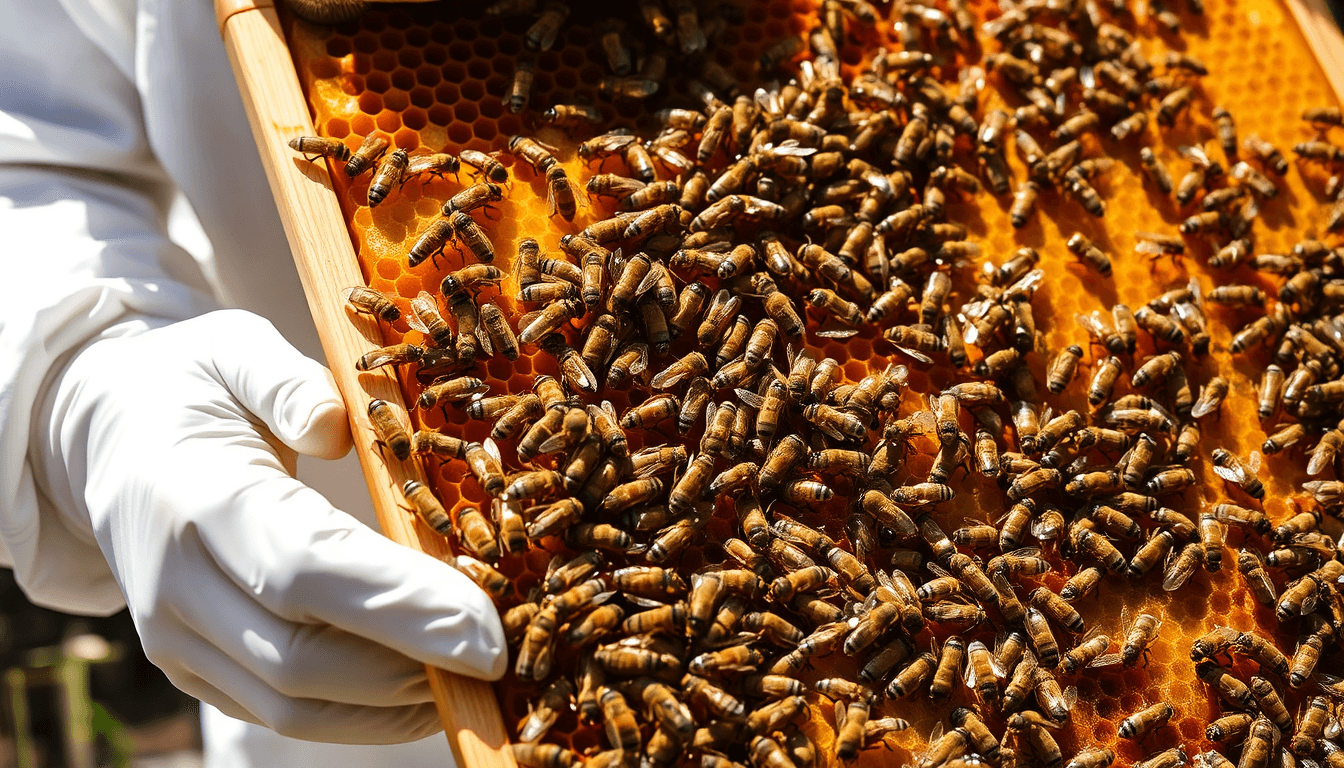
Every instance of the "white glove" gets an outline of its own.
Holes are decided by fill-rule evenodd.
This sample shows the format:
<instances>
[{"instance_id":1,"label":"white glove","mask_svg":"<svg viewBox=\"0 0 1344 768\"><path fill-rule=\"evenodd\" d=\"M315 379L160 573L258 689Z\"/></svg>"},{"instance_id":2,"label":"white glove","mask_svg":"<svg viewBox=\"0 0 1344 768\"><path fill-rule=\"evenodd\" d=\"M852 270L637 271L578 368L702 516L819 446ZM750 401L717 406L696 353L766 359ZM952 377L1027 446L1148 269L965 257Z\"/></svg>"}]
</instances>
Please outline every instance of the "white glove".
<instances>
[{"instance_id":1,"label":"white glove","mask_svg":"<svg viewBox=\"0 0 1344 768\"><path fill-rule=\"evenodd\" d=\"M37 443L40 476L69 524L92 531L118 580L149 657L178 687L234 716L303 739L355 743L395 743L423 737L440 729L423 663L490 680L501 676L507 663L502 626L490 600L470 579L436 559L395 544L335 507L291 475L297 452L328 459L342 457L352 445L344 407L328 370L291 347L266 319L229 309L127 335L96 340L77 355L51 390Z\"/></svg>"}]
</instances>

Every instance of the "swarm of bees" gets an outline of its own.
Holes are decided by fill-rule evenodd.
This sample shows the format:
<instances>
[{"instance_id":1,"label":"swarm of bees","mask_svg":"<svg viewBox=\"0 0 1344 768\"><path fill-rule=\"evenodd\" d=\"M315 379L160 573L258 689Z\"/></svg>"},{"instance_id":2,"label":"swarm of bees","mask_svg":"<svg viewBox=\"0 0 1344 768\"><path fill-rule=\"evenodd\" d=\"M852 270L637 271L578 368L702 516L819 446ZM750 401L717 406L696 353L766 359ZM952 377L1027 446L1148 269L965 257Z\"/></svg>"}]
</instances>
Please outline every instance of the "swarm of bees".
<instances>
[{"instance_id":1,"label":"swarm of bees","mask_svg":"<svg viewBox=\"0 0 1344 768\"><path fill-rule=\"evenodd\" d=\"M1332 312L1344 297L1343 250L1305 239L1289 254L1254 254L1251 225L1288 165L1277 149L1253 135L1239 142L1232 114L1215 106L1218 148L1183 147L1190 168L1177 179L1149 147L1137 153L1144 177L1177 204L1200 206L1174 233L1139 233L1139 253L1179 258L1192 236L1215 243L1214 267L1248 265L1283 282L1276 297L1253 285L1181 286L1140 305L1077 316L1077 342L1050 353L1037 330L1032 300L1044 277L1031 247L989 261L945 208L957 196L1011 194L1012 225L1027 226L1043 189L1058 189L1095 217L1106 213L1097 185L1116 159L1084 156L1086 132L1128 142L1186 119L1208 67L1189 54L1170 53L1155 67L1111 15L1129 13L1124 2L1013 3L981 26L964 4L824 2L812 29L774 44L758 62L763 78L796 69L749 94L705 53L731 13L704 19L690 0L640 0L638 17L603 25L598 38L612 73L602 91L615 100L655 96L670 60L697 61L689 89L699 106L658 110L659 135L607 131L577 145L593 173L582 187L616 212L550 245L523 238L509 270L495 267L495 248L472 214L502 199L510 173L491 154L409 155L375 133L356 151L322 138L295 139L294 150L343 162L350 176L372 171L368 203L376 206L411 172L457 173L461 161L482 177L450 198L406 254L413 268L455 243L475 260L409 302L408 324L424 338L374 350L358 367L410 366L427 379L415 409L457 408L491 426L490 439L472 443L442 431L408 430L395 405L375 400L369 411L386 456L461 464L486 495L451 515L424 484L407 482L406 504L461 552L450 561L497 600L510 643L514 677L537 690L513 755L528 768L671 766L797 768L853 759L910 726L900 715L913 697L967 700L915 755L915 768L1039 763L1050 768L1108 768L1116 752L1086 745L1067 758L1054 734L1068 723L1079 676L1142 666L1163 629L1160 617L1144 612L1107 627L1087 624L1077 606L1111 576L1179 591L1200 571L1221 571L1235 529L1236 571L1255 600L1298 640L1290 655L1253 629L1217 628L1190 648L1199 682L1222 711L1205 733L1219 750L1146 749L1143 768L1224 767L1287 768L1297 762L1340 766L1342 678L1318 667L1344 634L1344 559L1321 524L1344 509L1344 481L1310 481L1292 517L1269 520L1257 461L1202 442L1201 426L1218 417L1232 382L1187 379L1187 363L1210 353L1209 306L1257 315L1231 341L1234 355L1274 347L1257 398L1269 455L1308 445L1307 472L1330 471L1344 442L1344 322ZM505 149L547 181L550 213L573 221L580 201L552 146L514 135ZM1005 513L946 531L932 513L958 494L957 476L974 474L1000 489ZM491 392L472 367L497 353L514 360L529 346L555 361L528 391ZM858 336L898 361L853 383L819 344ZM536 16L525 38L531 50L550 49L570 12L565 4L509 1L488 13ZM539 587L525 595L497 567L502 559L541 549L554 556ZM1125 714L1118 735L1141 746L1179 712L1160 701ZM586 755L545 739L570 709L606 741ZM890 25L905 50L877 50L863 67L840 67L841 48L866 44L877 24ZM1111 254L1080 232L1065 247L1101 280L1111 276ZM403 314L391 298L359 286L347 293L352 308L391 323ZM595 131L600 111L556 103L540 119L575 131ZM1300 160L1336 171L1344 156L1324 135L1293 148ZM908 366L948 363L958 373L942 390L915 391ZM515 112L528 109L534 63L522 58L504 103ZM479 295L499 288L507 270L516 278L520 317ZM1189 503L1205 465L1225 482L1221 500ZM975 51L980 37L996 49L958 72L934 51ZM833 725L827 755L808 733L819 696ZM991 86L1024 104L1014 111L980 109L980 93ZM1081 392L1090 408L1055 412L1044 400ZM1322 132L1344 122L1335 108L1302 116ZM693 547L722 555L690 573L679 566ZM1149 18L1171 30L1181 17L1150 1ZM1029 171L1015 183L1005 154L1011 143ZM974 278L973 296L954 307L954 282ZM1061 569L1069 579L1055 592L1040 577ZM653 41L635 56L629 42L639 28ZM955 147L970 147L974 170L956 164ZM630 391L623 413L606 395ZM1285 701L1314 692L1296 714ZM1028 361L1046 357L1043 383ZM1335 176L1325 194L1342 201ZM1339 202L1329 227L1344 226Z\"/></svg>"}]
</instances>

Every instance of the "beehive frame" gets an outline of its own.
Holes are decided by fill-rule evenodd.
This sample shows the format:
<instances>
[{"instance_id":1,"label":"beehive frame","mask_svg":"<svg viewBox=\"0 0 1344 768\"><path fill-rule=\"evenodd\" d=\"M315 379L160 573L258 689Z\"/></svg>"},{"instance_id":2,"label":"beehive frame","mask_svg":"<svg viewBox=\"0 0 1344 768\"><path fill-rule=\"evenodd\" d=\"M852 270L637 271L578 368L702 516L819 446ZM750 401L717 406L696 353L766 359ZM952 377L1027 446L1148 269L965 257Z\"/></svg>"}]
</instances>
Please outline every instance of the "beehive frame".
<instances>
[{"instance_id":1,"label":"beehive frame","mask_svg":"<svg viewBox=\"0 0 1344 768\"><path fill-rule=\"evenodd\" d=\"M269 3L217 2L218 18L255 135L329 362L349 408L355 435L373 435L365 410L371 397L402 404L401 390L394 377L384 373L356 373L354 363L363 353L383 343L381 331L371 319L356 317L353 325L340 292L344 287L364 281L339 200L323 167L297 159L284 145L289 138L315 133L309 107L287 46L279 18ZM455 757L461 766L473 768L512 764L502 718L489 685L430 669L430 678ZM439 555L446 551L443 540L425 535L400 508L396 487L419 472L413 463L389 465L369 440L355 440L383 530L397 542ZM1283 0L1301 27L1338 98L1344 91L1344 45L1322 0Z\"/></svg>"}]
</instances>

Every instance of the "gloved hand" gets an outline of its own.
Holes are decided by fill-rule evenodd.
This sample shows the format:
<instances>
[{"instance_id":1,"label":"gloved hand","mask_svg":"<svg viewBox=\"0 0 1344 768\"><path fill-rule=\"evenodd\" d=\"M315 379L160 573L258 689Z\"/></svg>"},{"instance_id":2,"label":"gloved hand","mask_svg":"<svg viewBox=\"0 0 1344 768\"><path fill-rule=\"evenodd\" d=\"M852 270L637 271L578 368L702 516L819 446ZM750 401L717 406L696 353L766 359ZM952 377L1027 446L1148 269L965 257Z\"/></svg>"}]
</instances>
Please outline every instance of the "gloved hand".
<instances>
[{"instance_id":1,"label":"gloved hand","mask_svg":"<svg viewBox=\"0 0 1344 768\"><path fill-rule=\"evenodd\" d=\"M423 737L440 729L422 663L481 678L498 679L507 664L502 627L490 599L468 578L435 558L399 546L361 523L291 476L297 452L333 460L352 446L345 411L329 371L288 344L268 321L244 311L227 310L125 336L94 341L74 358L49 396L38 471L68 523L92 531L118 579L149 658L179 687L234 717L262 724L283 734L313 740L358 743L394 743Z\"/></svg>"}]
</instances>

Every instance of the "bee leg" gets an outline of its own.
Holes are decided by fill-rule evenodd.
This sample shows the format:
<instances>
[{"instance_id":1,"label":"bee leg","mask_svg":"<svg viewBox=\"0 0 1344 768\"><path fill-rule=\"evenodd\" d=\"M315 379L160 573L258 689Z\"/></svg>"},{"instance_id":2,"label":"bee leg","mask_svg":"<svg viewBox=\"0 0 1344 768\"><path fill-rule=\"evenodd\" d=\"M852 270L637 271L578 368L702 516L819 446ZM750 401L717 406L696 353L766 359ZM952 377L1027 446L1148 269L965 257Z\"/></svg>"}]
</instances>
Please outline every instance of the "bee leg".
<instances>
[{"instance_id":1,"label":"bee leg","mask_svg":"<svg viewBox=\"0 0 1344 768\"><path fill-rule=\"evenodd\" d=\"M481 207L483 212L490 211L494 211L498 212L499 209L493 205L488 204ZM492 220L497 220L495 217L486 216Z\"/></svg>"},{"instance_id":2,"label":"bee leg","mask_svg":"<svg viewBox=\"0 0 1344 768\"><path fill-rule=\"evenodd\" d=\"M1143 667L1146 668L1149 664L1150 659L1150 655L1149 651L1146 647L1142 652L1143 660Z\"/></svg>"},{"instance_id":3,"label":"bee leg","mask_svg":"<svg viewBox=\"0 0 1344 768\"><path fill-rule=\"evenodd\" d=\"M442 415L443 415L445 422L450 422L449 416L446 409L446 403L440 403L439 406Z\"/></svg>"}]
</instances>

